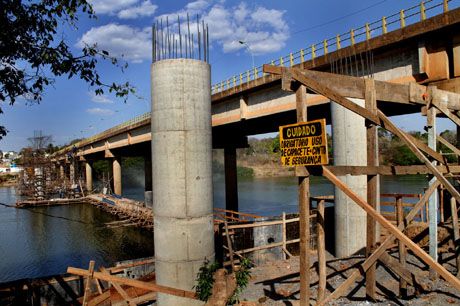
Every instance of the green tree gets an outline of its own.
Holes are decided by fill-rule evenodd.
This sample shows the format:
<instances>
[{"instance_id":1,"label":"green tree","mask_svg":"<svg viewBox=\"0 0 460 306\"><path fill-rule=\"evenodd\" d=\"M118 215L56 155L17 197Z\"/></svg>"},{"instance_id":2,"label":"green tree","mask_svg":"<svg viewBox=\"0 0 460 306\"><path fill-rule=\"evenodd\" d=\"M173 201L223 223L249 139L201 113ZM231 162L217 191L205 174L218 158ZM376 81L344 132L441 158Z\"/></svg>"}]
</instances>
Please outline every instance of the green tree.
<instances>
[{"instance_id":1,"label":"green tree","mask_svg":"<svg viewBox=\"0 0 460 306\"><path fill-rule=\"evenodd\" d=\"M126 97L129 93L133 93L134 89L129 82L121 84L103 82L96 68L98 60L107 60L123 69L126 66L120 66L115 58L111 57L107 51L98 49L97 45L85 46L78 54L74 54L65 39L57 33L58 29L66 27L76 28L80 14L91 19L96 17L90 3L84 0L1 0L0 8L0 101L13 105L17 98L21 96L32 101L40 102L44 91L47 86L53 83L55 77L64 75L69 78L76 77L82 79L94 88L96 94L103 94L105 90L113 92L119 97ZM0 126L0 140L8 132L4 126Z\"/></svg>"}]
</instances>

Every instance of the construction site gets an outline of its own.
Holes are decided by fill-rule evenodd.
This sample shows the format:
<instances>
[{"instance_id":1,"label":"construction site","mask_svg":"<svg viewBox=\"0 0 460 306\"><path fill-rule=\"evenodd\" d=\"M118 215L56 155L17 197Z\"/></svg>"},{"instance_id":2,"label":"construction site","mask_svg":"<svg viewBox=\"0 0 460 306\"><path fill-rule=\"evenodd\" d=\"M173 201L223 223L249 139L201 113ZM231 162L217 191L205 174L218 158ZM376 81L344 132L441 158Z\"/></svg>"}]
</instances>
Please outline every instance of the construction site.
<instances>
[{"instance_id":1,"label":"construction site","mask_svg":"<svg viewBox=\"0 0 460 306\"><path fill-rule=\"evenodd\" d=\"M378 305L437 305L460 304L460 232L458 214L460 199L460 164L447 162L447 154L439 149L439 143L448 148L451 155L460 156L460 8L450 9L448 0L431 0L319 43L211 86L209 31L205 21L183 21L178 17L178 27L164 20L152 26L151 112L66 147L48 156L40 152L40 145L23 154L21 165L23 169L17 189L22 198L15 204L17 209L62 205L92 205L116 217L105 226L142 228L152 231L155 257L124 261L113 267L104 267L92 260L84 267L68 267L66 275L0 284L0 305L356 305L374 303ZM237 150L248 147L248 136L269 132L279 132L280 164L293 169L297 202L296 212L271 217L240 211L238 199ZM125 155L144 157L145 201L124 197L122 178L122 159ZM400 140L420 163L409 165L380 165L378 129L384 130ZM425 175L427 183L422 193L382 192L381 177ZM212 157L213 149L224 151L225 209L214 204ZM392 116L412 114L425 122L426 142L412 136L394 123ZM457 143L451 143L440 135L437 127L440 118L451 120L457 127ZM98 160L108 160L112 168L95 189L93 164ZM312 195L313 177L320 177L333 187L333 194ZM328 143L327 132L332 132L332 143ZM196 35L190 34L190 27L196 28ZM43 140L41 132L33 137Z\"/></svg>"}]
</instances>

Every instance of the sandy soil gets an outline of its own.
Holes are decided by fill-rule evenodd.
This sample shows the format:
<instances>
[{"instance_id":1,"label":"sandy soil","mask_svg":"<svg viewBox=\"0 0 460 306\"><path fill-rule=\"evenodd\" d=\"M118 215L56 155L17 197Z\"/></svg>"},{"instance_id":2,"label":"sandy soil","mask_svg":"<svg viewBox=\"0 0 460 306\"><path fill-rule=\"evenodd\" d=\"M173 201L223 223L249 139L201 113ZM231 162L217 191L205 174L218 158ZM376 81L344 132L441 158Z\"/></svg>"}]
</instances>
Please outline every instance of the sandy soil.
<instances>
[{"instance_id":1,"label":"sandy soil","mask_svg":"<svg viewBox=\"0 0 460 306\"><path fill-rule=\"evenodd\" d=\"M404 299L399 297L399 279L391 270L381 265L377 269L377 292L378 300L374 303L365 300L365 287L362 278L349 289L346 296L334 301L330 305L368 305L372 304L379 305L460 305L460 292L455 289L447 282L437 279L433 281L429 278L429 274L424 264L414 256L408 255L408 265L411 271L419 271L420 276L419 281L424 289L418 289L424 292L415 292L414 287L408 286L408 297ZM299 291L299 262L298 257L294 257L284 261L270 262L252 269L252 278L250 284L241 295L241 301L251 301L259 303L251 305L298 305ZM345 279L364 258L360 256L340 260L327 253L327 295L340 285ZM311 272L311 304L316 303L318 277L317 276L317 257L313 254L310 261L312 265ZM453 258L453 253L442 256L451 261L442 261L444 267L452 273L456 273ZM390 253L393 257L397 258L397 253Z\"/></svg>"}]
</instances>

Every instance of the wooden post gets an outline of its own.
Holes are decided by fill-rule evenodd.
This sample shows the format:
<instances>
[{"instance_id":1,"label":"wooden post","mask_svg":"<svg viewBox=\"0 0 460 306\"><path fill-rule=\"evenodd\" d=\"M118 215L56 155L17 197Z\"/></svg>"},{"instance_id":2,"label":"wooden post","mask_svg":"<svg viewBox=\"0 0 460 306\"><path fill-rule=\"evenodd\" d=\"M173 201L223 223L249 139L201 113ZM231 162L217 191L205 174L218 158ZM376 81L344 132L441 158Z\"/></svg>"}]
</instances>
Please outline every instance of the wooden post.
<instances>
[{"instance_id":1,"label":"wooden post","mask_svg":"<svg viewBox=\"0 0 460 306\"><path fill-rule=\"evenodd\" d=\"M95 261L91 260L89 264L89 274L87 277L85 285L85 289L83 299L82 305L85 306L88 304L88 296L90 293L90 285L93 275L94 271Z\"/></svg>"},{"instance_id":2,"label":"wooden post","mask_svg":"<svg viewBox=\"0 0 460 306\"><path fill-rule=\"evenodd\" d=\"M232 271L235 272L235 269L233 249L230 237L228 228L228 224L227 221L224 221L225 231L227 243L228 251L229 249L229 256L232 268Z\"/></svg>"},{"instance_id":3,"label":"wooden post","mask_svg":"<svg viewBox=\"0 0 460 306\"><path fill-rule=\"evenodd\" d=\"M398 227L404 226L404 214L402 202L402 198L400 195L396 200L397 223ZM405 267L406 263L406 250L404 245L400 240L398 244L399 252L399 260L402 266ZM407 283L401 276L400 281L400 296L404 298L407 296Z\"/></svg>"},{"instance_id":4,"label":"wooden post","mask_svg":"<svg viewBox=\"0 0 460 306\"><path fill-rule=\"evenodd\" d=\"M310 181L308 172L307 170L307 175L298 178L299 214L300 213L299 219L300 243L300 306L306 306L310 305L310 262L309 258L310 232L310 203L309 199L310 195L309 186ZM307 107L306 88L304 85L300 85L296 90L296 104L297 122L302 122L307 121Z\"/></svg>"},{"instance_id":5,"label":"wooden post","mask_svg":"<svg viewBox=\"0 0 460 306\"><path fill-rule=\"evenodd\" d=\"M283 251L283 259L286 260L287 256L286 252L287 248L286 242L287 238L286 231L286 215L284 211L282 214L282 233Z\"/></svg>"},{"instance_id":6,"label":"wooden post","mask_svg":"<svg viewBox=\"0 0 460 306\"><path fill-rule=\"evenodd\" d=\"M378 145L377 126L368 122L367 133L367 166L379 166L378 153ZM379 199L378 184L378 175L367 175L367 201L373 208L379 211L378 204ZM377 116L377 104L376 99L375 84L373 79L364 79L365 83L365 108ZM374 263L366 272L366 297L372 300L376 300L376 266ZM366 255L369 257L376 242L376 227L377 225L374 219L368 214L367 217L367 226Z\"/></svg>"},{"instance_id":7,"label":"wooden post","mask_svg":"<svg viewBox=\"0 0 460 306\"><path fill-rule=\"evenodd\" d=\"M438 190L439 190L439 200L440 216L440 220L443 224L445 220L444 211L444 190L443 186L440 186Z\"/></svg>"},{"instance_id":8,"label":"wooden post","mask_svg":"<svg viewBox=\"0 0 460 306\"><path fill-rule=\"evenodd\" d=\"M317 297L317 301L323 300L325 296L326 284L326 276L327 278L326 269L326 265L325 242L325 231L324 227L325 223L324 219L325 207L325 200L320 200L318 204L317 211L317 240L318 262L319 277L318 284Z\"/></svg>"},{"instance_id":9,"label":"wooden post","mask_svg":"<svg viewBox=\"0 0 460 306\"><path fill-rule=\"evenodd\" d=\"M453 237L455 249L456 258L457 270L457 277L460 276L460 258L459 247L460 249L459 241L460 237L458 219L457 204L456 200L452 197L450 201L451 207L452 222L453 226L452 225L453 233Z\"/></svg>"}]
</instances>

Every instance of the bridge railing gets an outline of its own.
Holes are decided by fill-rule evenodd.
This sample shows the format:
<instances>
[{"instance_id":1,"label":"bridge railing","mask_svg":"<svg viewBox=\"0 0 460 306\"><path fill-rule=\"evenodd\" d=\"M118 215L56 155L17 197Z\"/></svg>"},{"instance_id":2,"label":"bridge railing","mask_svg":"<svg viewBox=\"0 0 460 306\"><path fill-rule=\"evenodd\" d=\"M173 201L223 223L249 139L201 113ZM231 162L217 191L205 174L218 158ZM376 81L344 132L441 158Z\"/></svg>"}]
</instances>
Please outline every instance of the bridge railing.
<instances>
[{"instance_id":1,"label":"bridge railing","mask_svg":"<svg viewBox=\"0 0 460 306\"><path fill-rule=\"evenodd\" d=\"M457 0L426 0L419 4L403 10L370 23L367 23L363 26L335 36L301 49L288 55L272 60L270 64L278 66L293 66L329 53L370 39L374 37L380 36L392 31L403 28L407 25L415 23L440 14L449 10L449 3ZM264 76L262 69L263 64L222 81L212 85L212 95L262 77Z\"/></svg>"}]
</instances>

